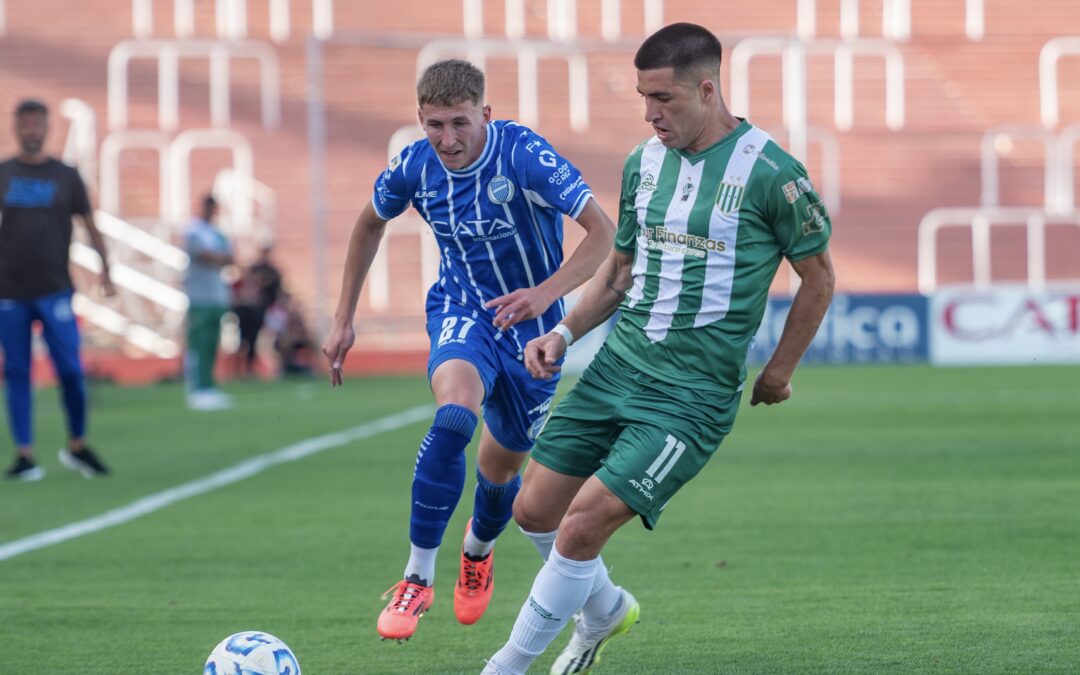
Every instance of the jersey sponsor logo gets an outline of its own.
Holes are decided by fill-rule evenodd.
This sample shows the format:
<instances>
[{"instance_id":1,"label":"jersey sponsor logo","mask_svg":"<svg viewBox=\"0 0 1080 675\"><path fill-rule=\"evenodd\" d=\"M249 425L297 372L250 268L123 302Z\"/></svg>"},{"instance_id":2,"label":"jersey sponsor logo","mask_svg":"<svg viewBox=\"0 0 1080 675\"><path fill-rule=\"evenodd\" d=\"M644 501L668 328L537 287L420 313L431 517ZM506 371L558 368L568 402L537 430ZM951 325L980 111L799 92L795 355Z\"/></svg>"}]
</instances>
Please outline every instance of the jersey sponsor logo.
<instances>
[{"instance_id":1,"label":"jersey sponsor logo","mask_svg":"<svg viewBox=\"0 0 1080 675\"><path fill-rule=\"evenodd\" d=\"M394 156L390 161L388 165L388 171L393 172L401 163L401 154L399 154Z\"/></svg>"},{"instance_id":2,"label":"jersey sponsor logo","mask_svg":"<svg viewBox=\"0 0 1080 675\"><path fill-rule=\"evenodd\" d=\"M726 242L681 232L670 231L663 225L654 227L644 226L639 233L639 245L650 250L657 250L674 254L701 258L705 258L708 252L722 252L726 250Z\"/></svg>"},{"instance_id":3,"label":"jersey sponsor logo","mask_svg":"<svg viewBox=\"0 0 1080 675\"><path fill-rule=\"evenodd\" d=\"M552 174L548 179L548 183L556 185L562 185L569 177L571 173L569 163L562 163Z\"/></svg>"},{"instance_id":4,"label":"jersey sponsor logo","mask_svg":"<svg viewBox=\"0 0 1080 675\"><path fill-rule=\"evenodd\" d=\"M745 186L741 184L733 182L725 181L720 184L715 201L717 209L721 215L730 215L738 212L745 193Z\"/></svg>"},{"instance_id":5,"label":"jersey sponsor logo","mask_svg":"<svg viewBox=\"0 0 1080 675\"><path fill-rule=\"evenodd\" d=\"M468 237L476 241L493 241L513 236L518 233L516 226L500 218L492 219L469 219L456 221L453 225L445 221L433 220L429 223L436 235L444 237Z\"/></svg>"},{"instance_id":6,"label":"jersey sponsor logo","mask_svg":"<svg viewBox=\"0 0 1080 675\"><path fill-rule=\"evenodd\" d=\"M560 200L565 200L567 196L580 186L582 185L584 181L583 177L579 175L574 181L560 192L559 197Z\"/></svg>"},{"instance_id":7,"label":"jersey sponsor logo","mask_svg":"<svg viewBox=\"0 0 1080 675\"><path fill-rule=\"evenodd\" d=\"M556 167L557 161L555 154L551 150L545 149L539 153L538 159L540 164L547 167L552 168Z\"/></svg>"},{"instance_id":8,"label":"jersey sponsor logo","mask_svg":"<svg viewBox=\"0 0 1080 675\"><path fill-rule=\"evenodd\" d=\"M824 210L824 206L819 203L809 203L806 208L807 219L801 223L804 236L816 233L823 232L827 223L827 219Z\"/></svg>"},{"instance_id":9,"label":"jersey sponsor logo","mask_svg":"<svg viewBox=\"0 0 1080 675\"><path fill-rule=\"evenodd\" d=\"M48 208L52 206L57 192L57 183L52 180L44 180L28 177L16 176L11 178L4 199L4 206L9 207L34 208Z\"/></svg>"},{"instance_id":10,"label":"jersey sponsor logo","mask_svg":"<svg viewBox=\"0 0 1080 675\"><path fill-rule=\"evenodd\" d=\"M490 181L487 188L487 194L490 200L496 204L505 204L511 201L515 193L515 186L507 177L500 175L496 175Z\"/></svg>"},{"instance_id":11,"label":"jersey sponsor logo","mask_svg":"<svg viewBox=\"0 0 1080 675\"><path fill-rule=\"evenodd\" d=\"M800 177L795 181L800 194L810 193L814 191L814 188L809 178L807 177Z\"/></svg>"},{"instance_id":12,"label":"jersey sponsor logo","mask_svg":"<svg viewBox=\"0 0 1080 675\"><path fill-rule=\"evenodd\" d=\"M652 173L647 173L638 187L636 191L637 193L652 192L657 189L655 178Z\"/></svg>"},{"instance_id":13,"label":"jersey sponsor logo","mask_svg":"<svg viewBox=\"0 0 1080 675\"><path fill-rule=\"evenodd\" d=\"M526 151L530 152L534 154L535 148L540 147L543 143L539 140L534 140L530 142L525 146Z\"/></svg>"},{"instance_id":14,"label":"jersey sponsor logo","mask_svg":"<svg viewBox=\"0 0 1080 675\"><path fill-rule=\"evenodd\" d=\"M437 191L433 190L423 191L424 190L415 191L414 198L419 200L426 199L433 199L437 197Z\"/></svg>"}]
</instances>

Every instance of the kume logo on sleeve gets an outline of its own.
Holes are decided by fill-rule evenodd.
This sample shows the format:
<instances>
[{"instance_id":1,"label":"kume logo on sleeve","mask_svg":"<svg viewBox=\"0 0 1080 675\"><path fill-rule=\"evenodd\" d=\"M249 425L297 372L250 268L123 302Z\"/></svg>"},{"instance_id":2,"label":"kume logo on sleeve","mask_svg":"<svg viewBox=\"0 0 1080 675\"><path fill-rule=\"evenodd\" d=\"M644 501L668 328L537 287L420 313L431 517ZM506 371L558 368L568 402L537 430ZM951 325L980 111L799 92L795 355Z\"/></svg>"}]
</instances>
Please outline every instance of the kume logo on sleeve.
<instances>
[{"instance_id":1,"label":"kume logo on sleeve","mask_svg":"<svg viewBox=\"0 0 1080 675\"><path fill-rule=\"evenodd\" d=\"M490 181L487 188L487 193L490 200L496 204L505 204L511 201L515 193L515 189L514 185L507 177L500 175L496 175Z\"/></svg>"}]
</instances>

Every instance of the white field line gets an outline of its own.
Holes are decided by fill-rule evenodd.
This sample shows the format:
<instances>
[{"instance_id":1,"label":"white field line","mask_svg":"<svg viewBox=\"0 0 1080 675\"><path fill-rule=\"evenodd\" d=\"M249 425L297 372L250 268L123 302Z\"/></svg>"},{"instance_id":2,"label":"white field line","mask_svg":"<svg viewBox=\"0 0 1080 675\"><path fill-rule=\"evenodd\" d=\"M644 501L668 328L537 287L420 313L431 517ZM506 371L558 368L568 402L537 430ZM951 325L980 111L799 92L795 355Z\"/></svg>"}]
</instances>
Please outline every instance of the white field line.
<instances>
[{"instance_id":1,"label":"white field line","mask_svg":"<svg viewBox=\"0 0 1080 675\"><path fill-rule=\"evenodd\" d=\"M127 505L106 512L94 517L42 532L0 545L0 561L129 522L186 499L197 496L246 479L274 466L299 460L331 448L399 429L414 423L430 419L434 412L434 406L426 405L406 410L368 423L327 435L310 438L247 460L204 477L139 499Z\"/></svg>"}]
</instances>

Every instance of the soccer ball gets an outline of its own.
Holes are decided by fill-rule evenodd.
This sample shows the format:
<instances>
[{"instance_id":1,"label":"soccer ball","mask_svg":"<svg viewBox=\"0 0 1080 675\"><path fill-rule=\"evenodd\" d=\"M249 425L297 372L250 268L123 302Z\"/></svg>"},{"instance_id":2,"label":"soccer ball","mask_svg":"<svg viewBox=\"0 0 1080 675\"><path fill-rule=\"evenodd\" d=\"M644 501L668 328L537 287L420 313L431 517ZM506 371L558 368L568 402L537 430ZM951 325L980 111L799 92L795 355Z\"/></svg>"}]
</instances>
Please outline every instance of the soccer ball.
<instances>
[{"instance_id":1,"label":"soccer ball","mask_svg":"<svg viewBox=\"0 0 1080 675\"><path fill-rule=\"evenodd\" d=\"M204 667L204 675L300 675L301 671L297 659L291 650L283 641L268 633L257 631L244 631L232 635L221 641L213 650Z\"/></svg>"}]
</instances>

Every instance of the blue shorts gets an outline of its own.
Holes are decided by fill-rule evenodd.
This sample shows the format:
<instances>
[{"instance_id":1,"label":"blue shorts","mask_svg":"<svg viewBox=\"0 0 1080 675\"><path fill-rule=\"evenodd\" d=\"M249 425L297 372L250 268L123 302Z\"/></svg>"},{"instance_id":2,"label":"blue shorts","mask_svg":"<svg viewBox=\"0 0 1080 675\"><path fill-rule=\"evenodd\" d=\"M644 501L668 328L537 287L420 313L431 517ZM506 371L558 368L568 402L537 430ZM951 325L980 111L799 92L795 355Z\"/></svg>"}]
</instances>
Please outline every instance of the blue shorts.
<instances>
[{"instance_id":1,"label":"blue shorts","mask_svg":"<svg viewBox=\"0 0 1080 675\"><path fill-rule=\"evenodd\" d=\"M492 325L488 316L455 304L429 303L427 325L431 346L428 364L429 380L438 366L447 360L462 359L474 365L484 385L483 420L495 439L503 446L513 451L526 452L530 450L546 420L559 379L558 375L548 380L536 380L526 369L518 343L506 333L501 333Z\"/></svg>"}]
</instances>

